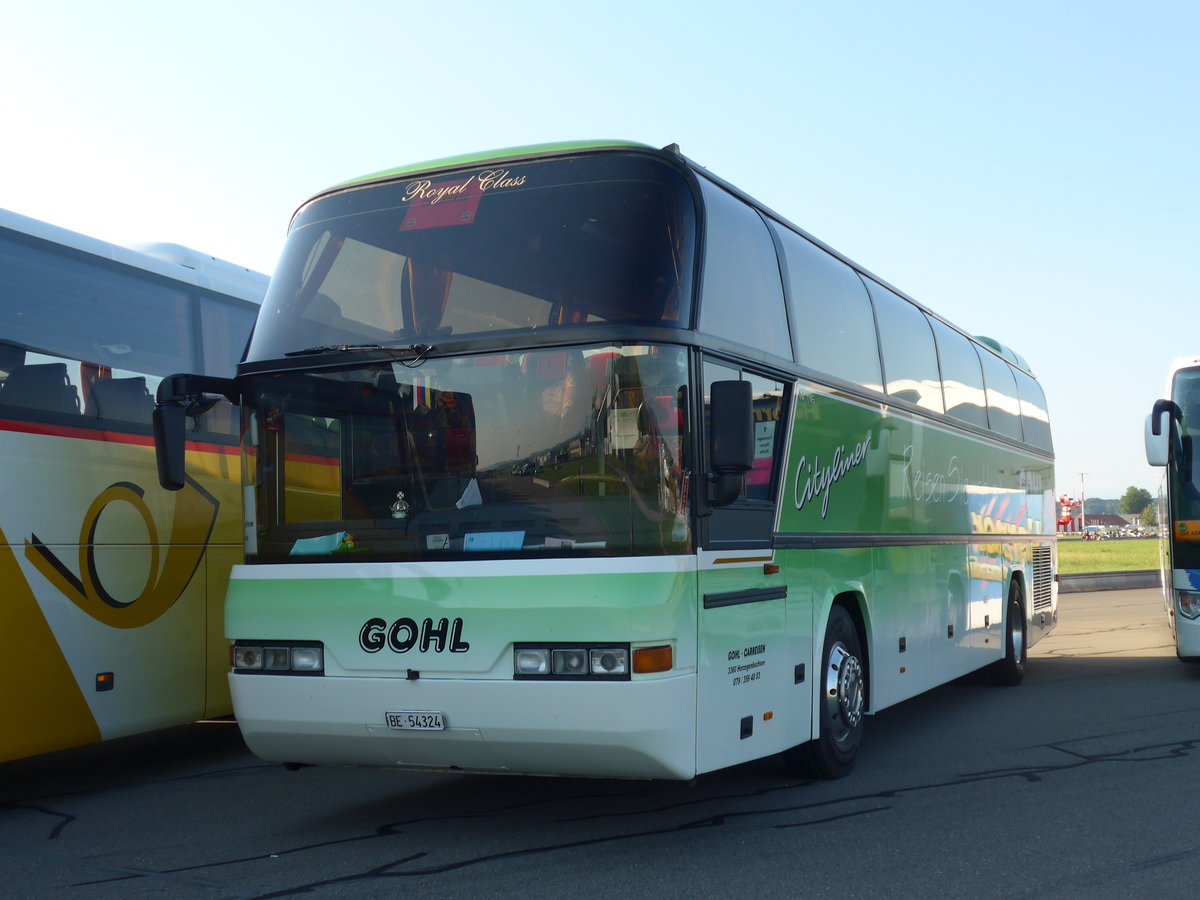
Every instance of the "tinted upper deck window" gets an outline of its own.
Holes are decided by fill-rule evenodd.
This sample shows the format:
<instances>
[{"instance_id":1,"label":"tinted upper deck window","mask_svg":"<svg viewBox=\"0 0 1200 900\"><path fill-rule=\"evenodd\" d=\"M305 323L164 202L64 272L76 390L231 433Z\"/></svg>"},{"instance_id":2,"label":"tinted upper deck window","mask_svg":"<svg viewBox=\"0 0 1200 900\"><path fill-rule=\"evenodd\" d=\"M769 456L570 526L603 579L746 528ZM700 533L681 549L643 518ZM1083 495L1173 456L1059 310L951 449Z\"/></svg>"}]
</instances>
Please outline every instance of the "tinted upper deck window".
<instances>
[{"instance_id":1,"label":"tinted upper deck window","mask_svg":"<svg viewBox=\"0 0 1200 900\"><path fill-rule=\"evenodd\" d=\"M658 160L630 154L598 154L549 161L485 167L429 177L362 185L316 199L298 212L251 344L249 360L274 358L306 347L333 344L435 343L444 339L616 322L678 328L690 327L695 224L694 198L681 172Z\"/></svg>"}]
</instances>

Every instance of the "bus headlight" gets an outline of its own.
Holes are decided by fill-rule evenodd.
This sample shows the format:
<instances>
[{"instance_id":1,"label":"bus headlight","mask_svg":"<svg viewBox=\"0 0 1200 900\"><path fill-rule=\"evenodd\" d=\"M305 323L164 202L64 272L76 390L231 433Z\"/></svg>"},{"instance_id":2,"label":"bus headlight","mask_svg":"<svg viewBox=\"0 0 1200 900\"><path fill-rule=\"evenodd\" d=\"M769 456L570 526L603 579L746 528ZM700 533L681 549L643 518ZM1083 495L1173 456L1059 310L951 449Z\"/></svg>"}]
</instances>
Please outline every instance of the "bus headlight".
<instances>
[{"instance_id":1,"label":"bus headlight","mask_svg":"<svg viewBox=\"0 0 1200 900\"><path fill-rule=\"evenodd\" d=\"M586 651L581 649L553 650L551 655L552 663L552 672L557 675L583 675L588 673L588 656Z\"/></svg>"},{"instance_id":2,"label":"bus headlight","mask_svg":"<svg viewBox=\"0 0 1200 900\"><path fill-rule=\"evenodd\" d=\"M545 649L519 649L514 651L514 672L518 675L544 675L550 673L550 652Z\"/></svg>"},{"instance_id":3,"label":"bus headlight","mask_svg":"<svg viewBox=\"0 0 1200 900\"><path fill-rule=\"evenodd\" d=\"M1177 591L1177 604L1180 615L1188 619L1195 619L1200 617L1200 593L1189 591Z\"/></svg>"},{"instance_id":4,"label":"bus headlight","mask_svg":"<svg viewBox=\"0 0 1200 900\"><path fill-rule=\"evenodd\" d=\"M299 672L318 672L323 671L323 649L319 647L294 647L291 651L291 670Z\"/></svg>"},{"instance_id":5,"label":"bus headlight","mask_svg":"<svg viewBox=\"0 0 1200 900\"><path fill-rule=\"evenodd\" d=\"M630 649L628 645L598 644L514 644L514 678L519 679L601 680L630 680Z\"/></svg>"},{"instance_id":6,"label":"bus headlight","mask_svg":"<svg viewBox=\"0 0 1200 900\"><path fill-rule=\"evenodd\" d=\"M623 649L592 649L590 653L590 668L593 673L611 675L620 675L628 672L628 653Z\"/></svg>"},{"instance_id":7,"label":"bus headlight","mask_svg":"<svg viewBox=\"0 0 1200 900\"><path fill-rule=\"evenodd\" d=\"M287 671L290 667L290 649L287 647L266 647L262 649L263 663L263 669L272 671Z\"/></svg>"},{"instance_id":8,"label":"bus headlight","mask_svg":"<svg viewBox=\"0 0 1200 900\"><path fill-rule=\"evenodd\" d=\"M236 669L263 669L263 655L262 648L258 646L234 646L232 653L232 667Z\"/></svg>"},{"instance_id":9,"label":"bus headlight","mask_svg":"<svg viewBox=\"0 0 1200 900\"><path fill-rule=\"evenodd\" d=\"M240 674L307 675L324 675L324 652L322 643L311 641L260 641L238 640L231 649L231 662L234 672Z\"/></svg>"}]
</instances>

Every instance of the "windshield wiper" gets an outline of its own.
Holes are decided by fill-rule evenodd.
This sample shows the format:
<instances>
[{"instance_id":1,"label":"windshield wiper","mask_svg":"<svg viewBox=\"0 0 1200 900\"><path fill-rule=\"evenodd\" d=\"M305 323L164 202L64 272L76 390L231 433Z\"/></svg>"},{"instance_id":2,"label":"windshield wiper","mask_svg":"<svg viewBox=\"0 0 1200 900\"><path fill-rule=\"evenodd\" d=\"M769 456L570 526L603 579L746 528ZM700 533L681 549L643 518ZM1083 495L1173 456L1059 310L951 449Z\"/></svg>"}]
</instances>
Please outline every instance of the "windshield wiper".
<instances>
[{"instance_id":1,"label":"windshield wiper","mask_svg":"<svg viewBox=\"0 0 1200 900\"><path fill-rule=\"evenodd\" d=\"M338 345L320 345L287 352L283 355L288 357L329 353L339 353L363 351L380 351L385 352L397 358L411 354L415 358L423 357L434 349L431 345L414 344L392 347L376 344L340 344Z\"/></svg>"}]
</instances>

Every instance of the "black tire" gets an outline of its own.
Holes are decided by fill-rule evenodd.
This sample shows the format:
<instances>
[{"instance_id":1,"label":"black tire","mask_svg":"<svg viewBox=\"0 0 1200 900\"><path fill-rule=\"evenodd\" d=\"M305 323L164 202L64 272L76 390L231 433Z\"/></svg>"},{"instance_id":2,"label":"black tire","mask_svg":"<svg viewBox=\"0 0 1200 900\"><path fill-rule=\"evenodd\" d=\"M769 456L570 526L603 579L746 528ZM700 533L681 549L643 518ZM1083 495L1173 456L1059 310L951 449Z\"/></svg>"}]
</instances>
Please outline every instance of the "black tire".
<instances>
[{"instance_id":1,"label":"black tire","mask_svg":"<svg viewBox=\"0 0 1200 900\"><path fill-rule=\"evenodd\" d=\"M988 674L993 683L1006 686L1014 686L1020 684L1024 676L1027 657L1027 633L1023 593L1018 581L1011 582L1005 620L1005 657L988 667Z\"/></svg>"},{"instance_id":2,"label":"black tire","mask_svg":"<svg viewBox=\"0 0 1200 900\"><path fill-rule=\"evenodd\" d=\"M818 674L819 712L819 734L817 738L784 752L783 761L789 770L800 776L827 779L842 778L853 769L863 738L867 675L862 660L861 640L853 619L844 607L836 605L830 611Z\"/></svg>"}]
</instances>

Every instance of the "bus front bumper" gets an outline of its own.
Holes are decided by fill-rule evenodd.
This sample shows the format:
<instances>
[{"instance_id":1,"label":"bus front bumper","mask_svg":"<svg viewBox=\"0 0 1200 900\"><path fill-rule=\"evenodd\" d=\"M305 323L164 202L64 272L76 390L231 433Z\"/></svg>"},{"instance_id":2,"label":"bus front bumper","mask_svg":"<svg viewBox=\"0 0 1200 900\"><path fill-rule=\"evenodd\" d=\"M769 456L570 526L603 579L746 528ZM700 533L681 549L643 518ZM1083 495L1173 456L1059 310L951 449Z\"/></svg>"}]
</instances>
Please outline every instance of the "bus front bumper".
<instances>
[{"instance_id":1,"label":"bus front bumper","mask_svg":"<svg viewBox=\"0 0 1200 900\"><path fill-rule=\"evenodd\" d=\"M696 680L694 674L646 681L604 682L449 680L323 676L305 677L231 673L230 682L236 717L249 749L262 759L284 763L378 766L457 771L687 780L696 775ZM388 728L386 712L440 712L444 730L417 731Z\"/></svg>"}]
</instances>

